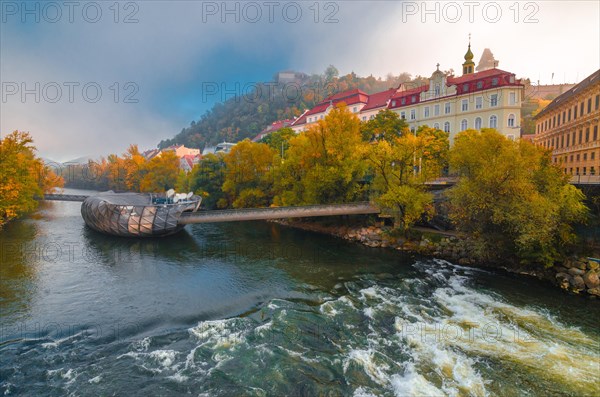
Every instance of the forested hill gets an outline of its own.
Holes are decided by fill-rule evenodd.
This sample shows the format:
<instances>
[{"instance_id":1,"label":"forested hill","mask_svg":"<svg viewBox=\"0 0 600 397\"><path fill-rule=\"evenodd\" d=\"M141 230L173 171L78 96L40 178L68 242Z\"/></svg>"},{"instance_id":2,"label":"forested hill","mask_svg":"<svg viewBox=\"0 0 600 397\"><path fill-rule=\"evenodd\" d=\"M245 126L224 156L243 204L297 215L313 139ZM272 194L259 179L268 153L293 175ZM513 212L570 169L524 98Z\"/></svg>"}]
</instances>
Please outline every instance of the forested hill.
<instances>
[{"instance_id":1,"label":"forested hill","mask_svg":"<svg viewBox=\"0 0 600 397\"><path fill-rule=\"evenodd\" d=\"M183 144L188 147L201 148L214 145L223 141L234 142L254 137L266 127L276 120L290 119L301 114L305 109L309 109L326 97L341 91L358 88L369 94L395 87L404 82L411 81L411 75L405 73L395 76L390 74L385 79L370 77L360 77L353 73L340 77L336 68L331 66L321 75L307 75L297 72L295 82L268 82L256 84L254 90L243 90L236 98L228 94L228 100L217 104L203 115L198 121L194 121L173 138L161 141L158 148L162 148L175 144ZM423 77L417 76L414 81L426 81Z\"/></svg>"}]
</instances>

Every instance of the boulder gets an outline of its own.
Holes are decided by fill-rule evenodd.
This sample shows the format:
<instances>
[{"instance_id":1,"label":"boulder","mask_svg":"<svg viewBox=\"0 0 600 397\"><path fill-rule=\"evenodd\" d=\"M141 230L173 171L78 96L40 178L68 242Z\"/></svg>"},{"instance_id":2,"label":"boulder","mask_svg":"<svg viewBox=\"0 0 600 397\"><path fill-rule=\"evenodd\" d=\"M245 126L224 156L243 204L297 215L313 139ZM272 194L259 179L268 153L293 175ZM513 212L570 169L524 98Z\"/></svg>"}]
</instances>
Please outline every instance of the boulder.
<instances>
[{"instance_id":1,"label":"boulder","mask_svg":"<svg viewBox=\"0 0 600 397\"><path fill-rule=\"evenodd\" d=\"M594 296L599 296L600 298L600 288L592 288L587 290L587 293Z\"/></svg>"},{"instance_id":2,"label":"boulder","mask_svg":"<svg viewBox=\"0 0 600 397\"><path fill-rule=\"evenodd\" d=\"M588 268L591 270L598 270L600 267L600 263L599 263L595 261L590 260L588 263Z\"/></svg>"},{"instance_id":3,"label":"boulder","mask_svg":"<svg viewBox=\"0 0 600 397\"><path fill-rule=\"evenodd\" d=\"M586 288L585 283L582 277L580 276L575 276L569 281L571 282L571 286L576 290L582 290Z\"/></svg>"},{"instance_id":4,"label":"boulder","mask_svg":"<svg viewBox=\"0 0 600 397\"><path fill-rule=\"evenodd\" d=\"M566 273L562 272L560 272L556 274L555 277L556 278L563 281L565 280L569 281L571 277Z\"/></svg>"},{"instance_id":5,"label":"boulder","mask_svg":"<svg viewBox=\"0 0 600 397\"><path fill-rule=\"evenodd\" d=\"M587 262L583 260L580 260L576 262L575 267L580 269L582 270L586 270L588 265L588 263Z\"/></svg>"},{"instance_id":6,"label":"boulder","mask_svg":"<svg viewBox=\"0 0 600 397\"><path fill-rule=\"evenodd\" d=\"M600 286L600 279L598 275L599 274L594 271L588 271L583 277L585 284L588 288L593 289L599 286Z\"/></svg>"},{"instance_id":7,"label":"boulder","mask_svg":"<svg viewBox=\"0 0 600 397\"><path fill-rule=\"evenodd\" d=\"M568 273L573 276L583 276L585 273L585 271L581 269L574 267L573 267L568 270Z\"/></svg>"}]
</instances>

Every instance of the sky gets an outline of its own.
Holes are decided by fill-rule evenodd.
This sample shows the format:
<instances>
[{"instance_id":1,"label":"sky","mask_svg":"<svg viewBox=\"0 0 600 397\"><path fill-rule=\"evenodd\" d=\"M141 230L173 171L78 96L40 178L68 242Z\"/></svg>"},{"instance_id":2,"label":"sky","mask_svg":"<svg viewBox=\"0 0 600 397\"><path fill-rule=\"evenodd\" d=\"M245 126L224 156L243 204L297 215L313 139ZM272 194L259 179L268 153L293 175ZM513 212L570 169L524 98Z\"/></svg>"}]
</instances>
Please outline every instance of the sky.
<instances>
[{"instance_id":1,"label":"sky","mask_svg":"<svg viewBox=\"0 0 600 397\"><path fill-rule=\"evenodd\" d=\"M459 74L470 36L476 63L484 48L490 48L502 69L541 84L578 82L600 68L600 1L460 1L452 2L372 1L153 1L0 1L0 136L16 130L28 131L33 137L40 156L57 161L66 161L82 156L96 156L124 152L131 142L143 149L154 148L161 139L171 138L223 99L244 95L245 89L256 82L271 81L277 71L290 69L307 73L321 73L332 63L343 74L354 72L361 76L385 77L388 73L430 76L439 62L442 70L452 69Z\"/></svg>"}]
</instances>

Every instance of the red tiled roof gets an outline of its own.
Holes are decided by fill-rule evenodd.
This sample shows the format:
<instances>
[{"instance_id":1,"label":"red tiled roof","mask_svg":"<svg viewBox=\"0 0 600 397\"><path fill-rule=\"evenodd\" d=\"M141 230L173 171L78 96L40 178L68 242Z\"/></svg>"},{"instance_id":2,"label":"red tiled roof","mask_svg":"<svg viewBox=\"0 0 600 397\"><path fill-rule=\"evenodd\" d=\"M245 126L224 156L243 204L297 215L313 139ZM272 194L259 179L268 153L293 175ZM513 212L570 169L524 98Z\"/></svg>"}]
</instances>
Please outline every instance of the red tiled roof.
<instances>
[{"instance_id":1,"label":"red tiled roof","mask_svg":"<svg viewBox=\"0 0 600 397\"><path fill-rule=\"evenodd\" d=\"M369 96L367 106L363 107L361 111L365 111L375 109L381 107L387 106L390 99L396 94L397 90L393 88L391 89L373 94Z\"/></svg>"},{"instance_id":2,"label":"red tiled roof","mask_svg":"<svg viewBox=\"0 0 600 397\"><path fill-rule=\"evenodd\" d=\"M306 115L309 116L315 114L324 112L331 104L338 105L336 104L344 103L349 106L359 103L363 103L366 104L369 100L369 95L362 91L358 89L353 89L336 94L327 98L311 109Z\"/></svg>"},{"instance_id":3,"label":"red tiled roof","mask_svg":"<svg viewBox=\"0 0 600 397\"><path fill-rule=\"evenodd\" d=\"M496 68L497 69L490 69L483 71L465 75L457 77L451 76L447 77L447 85L455 85L473 81L488 77L499 75L512 75L512 73Z\"/></svg>"},{"instance_id":4,"label":"red tiled roof","mask_svg":"<svg viewBox=\"0 0 600 397\"><path fill-rule=\"evenodd\" d=\"M295 126L305 124L306 122L306 116L309 111L307 108L298 118L297 118L292 122L291 126Z\"/></svg>"}]
</instances>

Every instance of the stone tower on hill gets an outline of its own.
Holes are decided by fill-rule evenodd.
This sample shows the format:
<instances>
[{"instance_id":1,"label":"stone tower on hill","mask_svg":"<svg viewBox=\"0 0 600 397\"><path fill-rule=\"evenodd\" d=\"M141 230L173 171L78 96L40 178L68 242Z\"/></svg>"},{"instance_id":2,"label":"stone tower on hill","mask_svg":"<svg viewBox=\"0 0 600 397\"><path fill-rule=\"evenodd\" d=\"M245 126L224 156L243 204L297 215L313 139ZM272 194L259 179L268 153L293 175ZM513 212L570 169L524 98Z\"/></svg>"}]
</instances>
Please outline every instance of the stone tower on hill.
<instances>
[{"instance_id":1,"label":"stone tower on hill","mask_svg":"<svg viewBox=\"0 0 600 397\"><path fill-rule=\"evenodd\" d=\"M497 68L499 63L494 57L490 49L489 48L485 48L483 52L480 60L479 63L476 68L476 71L479 72L495 68Z\"/></svg>"}]
</instances>

